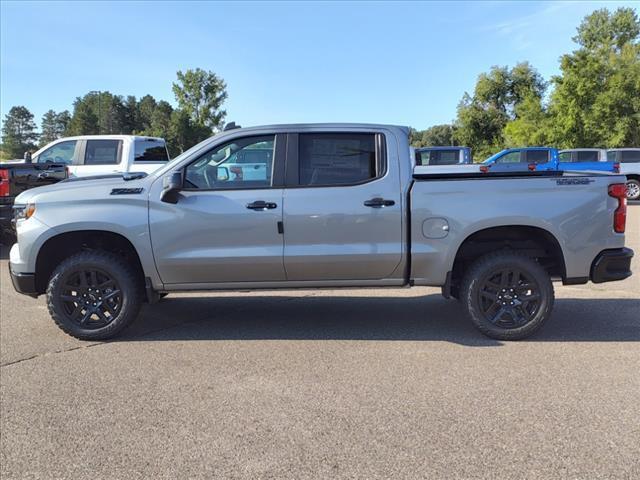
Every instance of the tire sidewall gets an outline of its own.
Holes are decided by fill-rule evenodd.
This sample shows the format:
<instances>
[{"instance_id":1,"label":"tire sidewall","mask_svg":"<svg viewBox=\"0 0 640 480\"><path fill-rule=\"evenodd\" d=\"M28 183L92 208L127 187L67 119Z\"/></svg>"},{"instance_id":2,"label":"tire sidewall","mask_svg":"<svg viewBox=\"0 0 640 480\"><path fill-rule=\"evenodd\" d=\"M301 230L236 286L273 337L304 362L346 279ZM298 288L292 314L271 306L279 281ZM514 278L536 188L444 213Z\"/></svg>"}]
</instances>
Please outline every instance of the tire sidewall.
<instances>
[{"instance_id":1,"label":"tire sidewall","mask_svg":"<svg viewBox=\"0 0 640 480\"><path fill-rule=\"evenodd\" d=\"M531 335L541 327L550 315L554 301L553 286L547 272L535 261L527 257L513 253L494 253L486 256L478 260L471 268L464 282L463 293L464 302L469 316L473 324L484 334L492 338L502 340L516 340L525 338ZM521 327L509 329L497 326L487 320L481 310L480 291L486 279L501 269L516 267L531 277L537 283L541 297L540 304L533 319Z\"/></svg>"}]
</instances>

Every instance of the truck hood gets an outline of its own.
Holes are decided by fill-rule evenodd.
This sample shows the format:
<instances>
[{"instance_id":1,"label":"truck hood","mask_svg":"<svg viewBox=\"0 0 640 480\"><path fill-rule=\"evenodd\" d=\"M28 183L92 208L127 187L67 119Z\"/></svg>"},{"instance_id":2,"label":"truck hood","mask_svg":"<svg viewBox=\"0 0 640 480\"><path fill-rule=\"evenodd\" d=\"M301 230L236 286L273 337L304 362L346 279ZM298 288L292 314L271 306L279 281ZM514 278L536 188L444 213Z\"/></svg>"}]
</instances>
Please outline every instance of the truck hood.
<instances>
[{"instance_id":1,"label":"truck hood","mask_svg":"<svg viewBox=\"0 0 640 480\"><path fill-rule=\"evenodd\" d=\"M126 181L122 174L75 178L62 181L51 185L34 188L23 192L16 197L15 204L24 204L35 201L58 200L65 200L70 201L75 200L80 201L91 198L109 198L110 195L114 195L114 190L121 189L127 189L138 190L135 194L141 194L147 190L151 179L145 176L138 176L128 174L128 178L135 177Z\"/></svg>"}]
</instances>

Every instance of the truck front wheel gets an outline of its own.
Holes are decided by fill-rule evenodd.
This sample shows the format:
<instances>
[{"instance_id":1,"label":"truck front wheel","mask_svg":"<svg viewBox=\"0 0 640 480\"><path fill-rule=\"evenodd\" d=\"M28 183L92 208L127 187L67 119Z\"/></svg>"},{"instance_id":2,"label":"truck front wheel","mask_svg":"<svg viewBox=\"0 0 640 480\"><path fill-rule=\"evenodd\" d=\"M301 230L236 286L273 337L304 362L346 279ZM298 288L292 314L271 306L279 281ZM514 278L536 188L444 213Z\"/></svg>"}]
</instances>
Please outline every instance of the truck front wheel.
<instances>
[{"instance_id":1,"label":"truck front wheel","mask_svg":"<svg viewBox=\"0 0 640 480\"><path fill-rule=\"evenodd\" d=\"M554 300L554 291L549 275L535 260L515 252L504 251L487 254L475 261L464 276L461 289L461 298L475 327L488 337L501 340L516 340L525 338L537 331L550 316Z\"/></svg>"},{"instance_id":2,"label":"truck front wheel","mask_svg":"<svg viewBox=\"0 0 640 480\"><path fill-rule=\"evenodd\" d=\"M52 274L47 291L47 303L50 314L58 327L71 336L84 340L105 340L118 334L136 318L140 309L142 293L138 273L119 256L106 251L84 251L68 258L61 262Z\"/></svg>"}]
</instances>

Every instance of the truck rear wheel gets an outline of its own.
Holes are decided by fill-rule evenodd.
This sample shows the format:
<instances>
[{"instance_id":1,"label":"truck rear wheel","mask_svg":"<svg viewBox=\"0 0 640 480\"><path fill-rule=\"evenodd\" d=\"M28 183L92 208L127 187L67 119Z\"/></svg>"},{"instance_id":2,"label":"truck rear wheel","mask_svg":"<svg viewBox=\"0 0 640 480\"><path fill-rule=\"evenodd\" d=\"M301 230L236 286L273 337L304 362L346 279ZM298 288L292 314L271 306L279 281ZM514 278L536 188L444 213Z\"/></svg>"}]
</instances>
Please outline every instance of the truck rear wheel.
<instances>
[{"instance_id":1,"label":"truck rear wheel","mask_svg":"<svg viewBox=\"0 0 640 480\"><path fill-rule=\"evenodd\" d=\"M464 303L470 318L475 327L488 337L501 340L519 340L529 336L539 329L550 316L554 300L554 291L549 275L537 262L530 258L515 252L503 251L488 254L476 260L465 274L461 289L461 298Z\"/></svg>"},{"instance_id":2,"label":"truck rear wheel","mask_svg":"<svg viewBox=\"0 0 640 480\"><path fill-rule=\"evenodd\" d=\"M136 319L140 308L142 293L137 272L118 255L102 251L84 251L66 259L53 271L47 291L47 303L50 314L58 327L71 336L84 340L104 340L115 336Z\"/></svg>"},{"instance_id":3,"label":"truck rear wheel","mask_svg":"<svg viewBox=\"0 0 640 480\"><path fill-rule=\"evenodd\" d=\"M636 200L640 199L640 180L634 179L628 179L626 183L626 192L628 200Z\"/></svg>"}]
</instances>

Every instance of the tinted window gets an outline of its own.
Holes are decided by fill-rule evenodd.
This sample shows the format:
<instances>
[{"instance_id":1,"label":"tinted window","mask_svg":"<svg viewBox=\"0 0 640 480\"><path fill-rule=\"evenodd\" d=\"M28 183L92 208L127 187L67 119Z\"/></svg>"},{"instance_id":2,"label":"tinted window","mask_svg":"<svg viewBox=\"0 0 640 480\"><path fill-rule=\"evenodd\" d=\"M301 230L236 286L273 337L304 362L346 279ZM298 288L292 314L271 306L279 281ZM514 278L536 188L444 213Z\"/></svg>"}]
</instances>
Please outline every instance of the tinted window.
<instances>
[{"instance_id":1,"label":"tinted window","mask_svg":"<svg viewBox=\"0 0 640 480\"><path fill-rule=\"evenodd\" d=\"M598 151L593 150L595 151L580 151L576 152L577 154L577 161L580 162L595 162L599 161L599 156Z\"/></svg>"},{"instance_id":2,"label":"tinted window","mask_svg":"<svg viewBox=\"0 0 640 480\"><path fill-rule=\"evenodd\" d=\"M213 149L186 167L185 178L187 188L210 189L265 188L271 186L275 141L275 135L248 137L231 141Z\"/></svg>"},{"instance_id":3,"label":"tinted window","mask_svg":"<svg viewBox=\"0 0 640 480\"><path fill-rule=\"evenodd\" d=\"M319 134L299 134L299 184L304 185L343 185L359 183L376 177L376 161L375 134L342 134L323 133Z\"/></svg>"},{"instance_id":4,"label":"tinted window","mask_svg":"<svg viewBox=\"0 0 640 480\"><path fill-rule=\"evenodd\" d=\"M72 141L65 141L52 146L41 153L37 159L37 163L55 163L66 164L68 165L72 163L76 144L76 140Z\"/></svg>"},{"instance_id":5,"label":"tinted window","mask_svg":"<svg viewBox=\"0 0 640 480\"><path fill-rule=\"evenodd\" d=\"M498 163L518 163L520 162L521 154L520 152L510 152L500 157L495 161Z\"/></svg>"},{"instance_id":6,"label":"tinted window","mask_svg":"<svg viewBox=\"0 0 640 480\"><path fill-rule=\"evenodd\" d=\"M119 162L121 140L87 140L85 154L85 165L97 165L118 164Z\"/></svg>"},{"instance_id":7,"label":"tinted window","mask_svg":"<svg viewBox=\"0 0 640 480\"><path fill-rule=\"evenodd\" d=\"M168 155L164 141L147 139L149 140L141 139L136 139L135 144L134 161L156 161L154 162L162 161L164 162L169 160Z\"/></svg>"},{"instance_id":8,"label":"tinted window","mask_svg":"<svg viewBox=\"0 0 640 480\"><path fill-rule=\"evenodd\" d=\"M548 162L549 155L547 151L541 150L532 150L526 152L526 158L527 163L544 163Z\"/></svg>"},{"instance_id":9,"label":"tinted window","mask_svg":"<svg viewBox=\"0 0 640 480\"><path fill-rule=\"evenodd\" d=\"M614 162L616 161L617 153L618 152L612 151L608 151L607 154L607 160L610 162Z\"/></svg>"},{"instance_id":10,"label":"tinted window","mask_svg":"<svg viewBox=\"0 0 640 480\"><path fill-rule=\"evenodd\" d=\"M640 150L630 150L628 151L622 151L621 154L621 163L639 163L640 161Z\"/></svg>"},{"instance_id":11,"label":"tinted window","mask_svg":"<svg viewBox=\"0 0 640 480\"><path fill-rule=\"evenodd\" d=\"M418 165L450 165L459 163L459 152L455 150L428 150L424 151L418 152Z\"/></svg>"}]
</instances>

